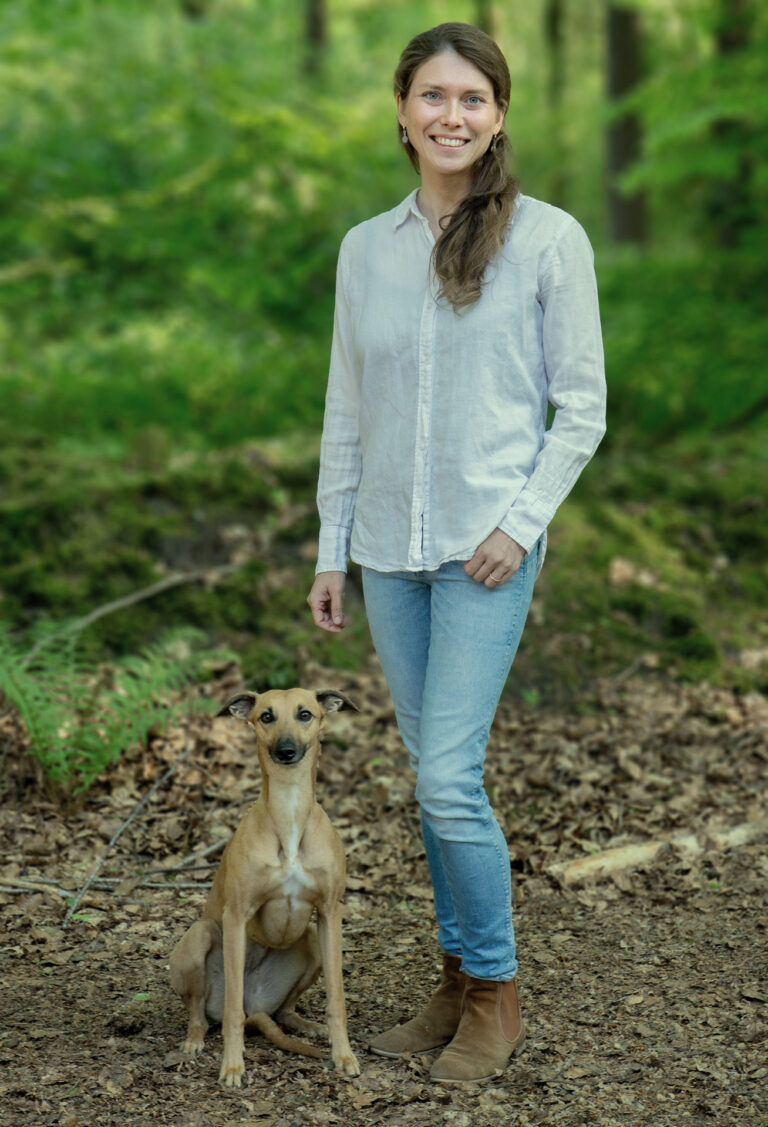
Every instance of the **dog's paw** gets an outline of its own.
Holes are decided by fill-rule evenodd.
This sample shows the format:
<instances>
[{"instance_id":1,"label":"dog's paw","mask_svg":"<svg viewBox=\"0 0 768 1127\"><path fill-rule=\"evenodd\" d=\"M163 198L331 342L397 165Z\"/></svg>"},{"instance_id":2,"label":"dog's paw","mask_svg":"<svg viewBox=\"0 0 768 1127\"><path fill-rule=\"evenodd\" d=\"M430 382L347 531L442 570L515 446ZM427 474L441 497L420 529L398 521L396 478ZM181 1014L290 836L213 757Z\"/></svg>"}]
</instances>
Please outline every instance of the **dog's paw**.
<instances>
[{"instance_id":1,"label":"dog's paw","mask_svg":"<svg viewBox=\"0 0 768 1127\"><path fill-rule=\"evenodd\" d=\"M228 1062L226 1057L222 1062L219 1078L219 1081L228 1087L240 1087L242 1078L244 1071L244 1064L242 1058L238 1061Z\"/></svg>"},{"instance_id":2,"label":"dog's paw","mask_svg":"<svg viewBox=\"0 0 768 1127\"><path fill-rule=\"evenodd\" d=\"M194 1055L202 1051L204 1046L204 1043L202 1035L200 1036L188 1036L182 1045L182 1053L190 1055Z\"/></svg>"},{"instance_id":3,"label":"dog's paw","mask_svg":"<svg viewBox=\"0 0 768 1127\"><path fill-rule=\"evenodd\" d=\"M360 1075L360 1068L356 1058L352 1052L350 1052L333 1059L336 1071L348 1076L353 1077Z\"/></svg>"},{"instance_id":4,"label":"dog's paw","mask_svg":"<svg viewBox=\"0 0 768 1127\"><path fill-rule=\"evenodd\" d=\"M222 1065L219 1078L220 1082L226 1086L240 1088L244 1070L243 1065L227 1067Z\"/></svg>"},{"instance_id":5,"label":"dog's paw","mask_svg":"<svg viewBox=\"0 0 768 1127\"><path fill-rule=\"evenodd\" d=\"M326 1023L321 1023L306 1019L295 1013L288 1013L277 1016L278 1021L286 1027L295 1032L306 1034L313 1034L328 1037L328 1031Z\"/></svg>"}]
</instances>

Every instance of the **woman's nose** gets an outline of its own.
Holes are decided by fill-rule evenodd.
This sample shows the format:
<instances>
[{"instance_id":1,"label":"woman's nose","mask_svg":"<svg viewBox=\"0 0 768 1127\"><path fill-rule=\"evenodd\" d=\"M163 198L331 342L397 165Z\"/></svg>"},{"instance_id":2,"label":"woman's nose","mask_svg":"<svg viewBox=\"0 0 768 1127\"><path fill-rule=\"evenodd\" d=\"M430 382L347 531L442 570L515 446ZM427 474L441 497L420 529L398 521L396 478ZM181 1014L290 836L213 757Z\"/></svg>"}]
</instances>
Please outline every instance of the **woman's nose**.
<instances>
[{"instance_id":1,"label":"woman's nose","mask_svg":"<svg viewBox=\"0 0 768 1127\"><path fill-rule=\"evenodd\" d=\"M461 107L461 102L457 99L446 99L443 107L442 122L446 125L456 126L461 125L462 120Z\"/></svg>"}]
</instances>

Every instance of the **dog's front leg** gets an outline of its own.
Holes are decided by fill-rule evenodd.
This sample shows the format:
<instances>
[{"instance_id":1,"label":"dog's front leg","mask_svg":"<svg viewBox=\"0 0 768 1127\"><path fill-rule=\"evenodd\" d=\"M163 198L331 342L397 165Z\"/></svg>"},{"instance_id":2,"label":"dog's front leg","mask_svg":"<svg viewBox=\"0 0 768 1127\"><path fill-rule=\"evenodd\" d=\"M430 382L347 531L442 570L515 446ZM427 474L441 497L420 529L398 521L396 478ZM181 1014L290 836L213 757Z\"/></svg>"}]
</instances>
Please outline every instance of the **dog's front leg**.
<instances>
[{"instance_id":1,"label":"dog's front leg","mask_svg":"<svg viewBox=\"0 0 768 1127\"><path fill-rule=\"evenodd\" d=\"M327 999L327 1021L333 1060L337 1070L349 1076L360 1075L360 1068L348 1040L345 1003L342 976L342 949L341 912L339 903L334 903L318 914L318 931Z\"/></svg>"},{"instance_id":2,"label":"dog's front leg","mask_svg":"<svg viewBox=\"0 0 768 1127\"><path fill-rule=\"evenodd\" d=\"M222 1025L223 1045L223 1056L219 1079L227 1086L239 1087L244 1070L243 1043L245 1018L243 997L246 941L245 919L228 905L224 908L222 920L225 993Z\"/></svg>"}]
</instances>

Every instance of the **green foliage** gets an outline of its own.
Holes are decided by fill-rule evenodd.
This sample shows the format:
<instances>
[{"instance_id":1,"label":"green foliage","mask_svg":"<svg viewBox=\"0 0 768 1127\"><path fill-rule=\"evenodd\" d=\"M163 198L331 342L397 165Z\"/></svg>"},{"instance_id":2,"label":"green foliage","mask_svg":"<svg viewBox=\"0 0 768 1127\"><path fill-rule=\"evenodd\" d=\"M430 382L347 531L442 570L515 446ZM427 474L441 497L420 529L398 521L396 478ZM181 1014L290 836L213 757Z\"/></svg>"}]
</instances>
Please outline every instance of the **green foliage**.
<instances>
[{"instance_id":1,"label":"green foliage","mask_svg":"<svg viewBox=\"0 0 768 1127\"><path fill-rule=\"evenodd\" d=\"M279 26L271 5L233 5L200 25L183 18L179 3L163 0L139 11L128 3L70 5L61 26L45 17L40 4L28 0L0 16L0 121L7 163L0 191L0 241L5 312L0 324L3 372L15 426L87 438L132 435L150 423L175 433L204 434L206 443L226 444L248 435L270 435L314 423L322 406L327 357L316 338L330 331L337 247L353 209L387 205L389 175L369 154L362 186L355 184L356 154L367 139L367 98L356 98L353 105L310 87L293 73L291 58L264 46ZM408 176L390 139L388 163L401 178ZM296 389L289 411L280 398L286 385Z\"/></svg>"},{"instance_id":2,"label":"green foliage","mask_svg":"<svg viewBox=\"0 0 768 1127\"><path fill-rule=\"evenodd\" d=\"M767 402L763 374L768 348L768 323L762 314L764 262L746 251L738 255L712 252L705 257L689 255L675 257L659 252L616 256L603 264L597 260L609 387L609 423L607 443L625 439L625 427L647 445L662 444L682 433L701 435L763 426Z\"/></svg>"},{"instance_id":3,"label":"green foliage","mask_svg":"<svg viewBox=\"0 0 768 1127\"><path fill-rule=\"evenodd\" d=\"M235 647L247 676L261 687L295 683L308 660L351 667L365 660L370 647L354 571L348 586L354 622L340 641L313 629L304 600L312 578L317 439L325 387L338 243L351 224L394 205L416 182L398 147L389 77L399 50L411 35L447 15L434 1L394 5L345 0L331 6L331 45L320 77L302 74L301 9L271 0L211 0L205 19L186 20L179 0L16 0L0 7L0 114L5 167L0 189L0 601L10 631L33 638L51 621L75 618L172 573L242 562L242 568L210 584L188 583L93 624L79 639L77 662L86 670L158 643L167 631L194 622L212 642ZM635 100L648 130L645 158L626 181L651 191L657 242L650 253L617 256L602 244L603 13L598 5L566 5L565 103L556 122L548 107L540 5L495 6L498 33L514 74L508 125L519 154L524 191L547 199L555 181L596 245L609 382L609 428L605 444L553 526L551 555L538 587L546 629L528 634L516 666L525 691L540 699L591 674L621 671L646 652L680 676L736 677L734 654L766 645L759 626L766 588L765 500L755 483L766 476L764 375L768 333L762 310L766 184L757 159L765 148L765 12L757 12L750 47L736 59L715 56L711 0L643 1L649 79ZM712 184L737 185L746 152L756 224L747 245L725 256L711 250ZM654 572L656 585L614 588L605 580L615 556ZM472 21L477 6L460 1L449 17Z\"/></svg>"},{"instance_id":4,"label":"green foliage","mask_svg":"<svg viewBox=\"0 0 768 1127\"><path fill-rule=\"evenodd\" d=\"M201 673L202 663L214 655L200 649L205 637L193 630L180 631L138 655L127 657L109 667L88 665L79 655L72 634L60 639L43 637L31 660L5 630L0 631L0 692L19 714L28 735L30 752L39 762L45 775L59 794L79 795L128 747L145 737L150 728L166 722L173 695Z\"/></svg>"},{"instance_id":5,"label":"green foliage","mask_svg":"<svg viewBox=\"0 0 768 1127\"><path fill-rule=\"evenodd\" d=\"M624 175L623 186L629 192L644 188L654 193L657 217L666 238L678 243L682 235L693 236L698 244L712 245L727 224L741 233L743 245L755 251L759 242L764 256L768 215L768 100L763 96L768 83L768 11L764 5L750 0L744 5L727 4L722 0L688 0L683 17L672 21L663 6L649 5L645 30L656 52L647 78L621 106L638 112L644 127L644 157ZM730 49L718 49L717 35L730 29Z\"/></svg>"}]
</instances>

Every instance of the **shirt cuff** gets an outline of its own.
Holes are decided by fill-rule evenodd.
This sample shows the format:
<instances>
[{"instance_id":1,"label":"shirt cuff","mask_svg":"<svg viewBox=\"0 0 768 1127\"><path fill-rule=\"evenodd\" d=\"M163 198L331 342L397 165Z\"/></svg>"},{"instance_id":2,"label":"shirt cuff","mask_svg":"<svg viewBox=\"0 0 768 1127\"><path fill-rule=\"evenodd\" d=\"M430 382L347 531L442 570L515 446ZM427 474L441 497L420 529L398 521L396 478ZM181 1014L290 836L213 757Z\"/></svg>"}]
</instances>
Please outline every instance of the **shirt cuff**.
<instances>
[{"instance_id":1,"label":"shirt cuff","mask_svg":"<svg viewBox=\"0 0 768 1127\"><path fill-rule=\"evenodd\" d=\"M499 523L498 527L504 532L511 537L528 553L533 549L545 531L550 519L541 514L524 509L522 505L517 507L514 503Z\"/></svg>"},{"instance_id":2,"label":"shirt cuff","mask_svg":"<svg viewBox=\"0 0 768 1127\"><path fill-rule=\"evenodd\" d=\"M350 529L345 526L321 524L319 536L318 559L315 573L330 571L347 571L347 562L349 553Z\"/></svg>"}]
</instances>

